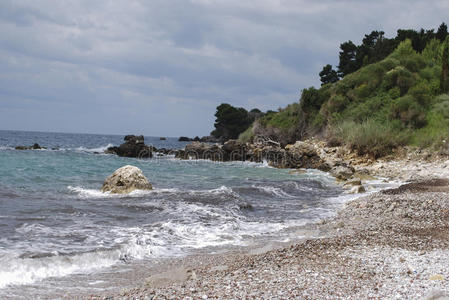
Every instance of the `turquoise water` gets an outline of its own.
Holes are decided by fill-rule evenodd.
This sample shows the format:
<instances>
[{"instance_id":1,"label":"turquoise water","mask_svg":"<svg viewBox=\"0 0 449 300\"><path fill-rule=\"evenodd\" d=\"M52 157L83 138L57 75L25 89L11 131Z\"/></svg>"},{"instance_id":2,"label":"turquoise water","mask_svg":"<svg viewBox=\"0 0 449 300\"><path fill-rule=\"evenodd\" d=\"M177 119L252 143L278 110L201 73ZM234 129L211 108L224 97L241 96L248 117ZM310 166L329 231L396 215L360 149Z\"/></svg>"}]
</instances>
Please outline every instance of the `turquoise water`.
<instances>
[{"instance_id":1,"label":"turquoise water","mask_svg":"<svg viewBox=\"0 0 449 300\"><path fill-rule=\"evenodd\" d=\"M49 280L82 274L96 274L133 263L177 257L228 246L246 246L259 239L277 241L295 238L288 229L326 216L334 212L342 191L327 174L311 170L305 174L295 175L286 170L270 168L265 164L235 162L223 163L204 161L183 161L167 156L144 160L101 154L106 147L121 144L123 136L0 131L0 297L26 287L43 285ZM137 191L125 196L115 196L99 192L105 178L118 168L128 164L139 167L154 186L154 191ZM158 137L145 137L146 144L174 149L182 148L186 145L172 138L161 142ZM59 150L13 150L16 145L31 145L36 142L43 146Z\"/></svg>"}]
</instances>

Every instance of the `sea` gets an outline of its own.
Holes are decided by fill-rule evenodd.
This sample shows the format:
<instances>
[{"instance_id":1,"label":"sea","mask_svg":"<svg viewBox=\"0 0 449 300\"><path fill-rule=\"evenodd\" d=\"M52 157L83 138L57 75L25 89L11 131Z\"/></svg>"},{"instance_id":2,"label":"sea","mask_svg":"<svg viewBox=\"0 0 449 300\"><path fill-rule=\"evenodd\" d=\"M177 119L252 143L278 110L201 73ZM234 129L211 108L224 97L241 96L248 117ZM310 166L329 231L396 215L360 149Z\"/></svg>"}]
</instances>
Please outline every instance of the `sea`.
<instances>
[{"instance_id":1,"label":"sea","mask_svg":"<svg viewBox=\"0 0 449 300\"><path fill-rule=\"evenodd\" d=\"M15 131L0 131L0 299L34 298L56 299L82 292L101 293L117 287L117 277L142 267L151 268L152 264L170 259L199 254L222 253L230 249L250 247L256 244L293 242L301 237L293 228L333 215L347 198L342 188L326 173L310 169L304 173L270 167L267 163L235 162L215 162L203 160L179 160L172 156L155 156L150 159L125 158L103 153L107 147L121 145L124 135L77 134ZM150 191L135 191L127 195L113 195L99 191L107 176L124 165L134 165L141 169L155 189ZM181 149L187 144L174 138L145 137L145 143L158 148ZM45 146L47 150L14 150L17 145L31 145L35 143Z\"/></svg>"}]
</instances>

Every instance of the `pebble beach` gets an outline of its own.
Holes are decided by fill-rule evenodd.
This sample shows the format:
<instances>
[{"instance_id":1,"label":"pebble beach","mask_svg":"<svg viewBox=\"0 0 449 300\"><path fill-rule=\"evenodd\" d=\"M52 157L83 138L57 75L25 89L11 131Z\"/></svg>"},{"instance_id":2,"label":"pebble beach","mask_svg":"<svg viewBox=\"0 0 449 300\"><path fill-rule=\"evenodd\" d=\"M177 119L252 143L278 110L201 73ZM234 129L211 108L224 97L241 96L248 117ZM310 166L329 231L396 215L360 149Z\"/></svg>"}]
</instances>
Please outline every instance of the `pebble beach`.
<instances>
[{"instance_id":1,"label":"pebble beach","mask_svg":"<svg viewBox=\"0 0 449 300\"><path fill-rule=\"evenodd\" d=\"M150 271L135 288L102 295L92 294L84 297L90 299L449 299L449 180L442 178L446 173L447 162L416 162L415 167L421 172L415 181L396 188L373 193L345 203L336 216L297 229L302 235L309 237L288 245L268 246L264 248L236 251L225 254L194 256L168 262ZM389 172L387 163L379 163L371 168L381 170L383 174L406 176L397 169L398 162L392 164Z\"/></svg>"}]
</instances>

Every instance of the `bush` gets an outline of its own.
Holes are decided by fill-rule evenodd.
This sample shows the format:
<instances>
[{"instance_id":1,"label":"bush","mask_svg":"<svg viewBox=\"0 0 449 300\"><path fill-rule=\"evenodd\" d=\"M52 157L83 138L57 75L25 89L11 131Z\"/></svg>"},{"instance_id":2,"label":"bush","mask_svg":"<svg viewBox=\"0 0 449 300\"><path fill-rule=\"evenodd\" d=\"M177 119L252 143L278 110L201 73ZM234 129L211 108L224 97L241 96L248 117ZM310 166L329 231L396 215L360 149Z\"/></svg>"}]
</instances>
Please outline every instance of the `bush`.
<instances>
[{"instance_id":1,"label":"bush","mask_svg":"<svg viewBox=\"0 0 449 300\"><path fill-rule=\"evenodd\" d=\"M431 99L431 94L430 89L428 85L425 81L421 81L416 85L410 88L409 93L417 102L420 106L426 107L430 105Z\"/></svg>"},{"instance_id":2,"label":"bush","mask_svg":"<svg viewBox=\"0 0 449 300\"><path fill-rule=\"evenodd\" d=\"M335 112L340 112L344 110L347 106L349 103L349 102L348 98L342 95L333 95L329 100L327 103L327 111L330 115L331 114Z\"/></svg>"},{"instance_id":3,"label":"bush","mask_svg":"<svg viewBox=\"0 0 449 300\"><path fill-rule=\"evenodd\" d=\"M427 119L428 125L415 133L413 140L413 144L423 148L428 147L432 147L438 149L446 145L442 142L449 139L449 102L443 102L439 104L443 106L447 109L445 111L440 110L440 107L436 107L428 114Z\"/></svg>"},{"instance_id":4,"label":"bush","mask_svg":"<svg viewBox=\"0 0 449 300\"><path fill-rule=\"evenodd\" d=\"M413 128L420 128L426 125L426 114L422 106L418 103L414 97L410 95L405 96L400 98L394 101L391 110L391 119L399 119L406 126Z\"/></svg>"},{"instance_id":5,"label":"bush","mask_svg":"<svg viewBox=\"0 0 449 300\"><path fill-rule=\"evenodd\" d=\"M396 87L400 89L401 96L406 94L409 88L415 84L415 78L411 72L402 66L399 66L386 73L383 84L386 90Z\"/></svg>"},{"instance_id":6,"label":"bush","mask_svg":"<svg viewBox=\"0 0 449 300\"><path fill-rule=\"evenodd\" d=\"M343 143L351 147L351 149L357 151L358 155L363 155L367 154L377 158L390 154L395 147L406 144L409 138L406 133L402 133L394 128L391 124L380 123L373 120L368 120L360 124L350 121L346 121L335 127L332 131L332 135L338 138Z\"/></svg>"},{"instance_id":7,"label":"bush","mask_svg":"<svg viewBox=\"0 0 449 300\"><path fill-rule=\"evenodd\" d=\"M239 135L238 140L243 143L252 143L254 138L253 129L253 127L251 126L242 133Z\"/></svg>"}]
</instances>

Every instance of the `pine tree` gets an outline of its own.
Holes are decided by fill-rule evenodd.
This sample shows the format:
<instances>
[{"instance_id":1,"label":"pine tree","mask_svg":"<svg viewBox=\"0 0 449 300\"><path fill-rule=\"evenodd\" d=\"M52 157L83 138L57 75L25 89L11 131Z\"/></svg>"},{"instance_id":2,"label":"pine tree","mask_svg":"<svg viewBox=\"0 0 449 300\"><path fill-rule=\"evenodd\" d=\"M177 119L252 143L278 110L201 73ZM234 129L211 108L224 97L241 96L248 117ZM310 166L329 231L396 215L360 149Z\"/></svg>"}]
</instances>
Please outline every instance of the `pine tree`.
<instances>
[{"instance_id":1,"label":"pine tree","mask_svg":"<svg viewBox=\"0 0 449 300\"><path fill-rule=\"evenodd\" d=\"M443 42L446 38L448 34L448 29L447 25L443 22L439 27L435 36L438 39Z\"/></svg>"},{"instance_id":2,"label":"pine tree","mask_svg":"<svg viewBox=\"0 0 449 300\"><path fill-rule=\"evenodd\" d=\"M356 55L357 47L352 41L347 41L349 42L342 43L340 46L341 52L340 50L339 57L338 74L341 78L342 77L355 71L359 68L357 65L356 59Z\"/></svg>"},{"instance_id":3,"label":"pine tree","mask_svg":"<svg viewBox=\"0 0 449 300\"><path fill-rule=\"evenodd\" d=\"M333 67L329 64L325 65L322 70L319 74L322 84L320 85L323 85L329 83L334 83L338 81L339 80L338 75L336 71L331 68Z\"/></svg>"}]
</instances>

